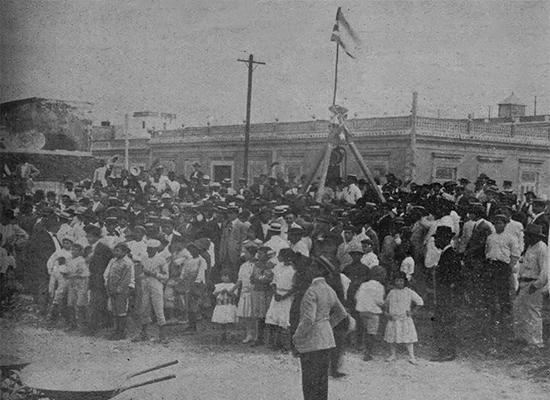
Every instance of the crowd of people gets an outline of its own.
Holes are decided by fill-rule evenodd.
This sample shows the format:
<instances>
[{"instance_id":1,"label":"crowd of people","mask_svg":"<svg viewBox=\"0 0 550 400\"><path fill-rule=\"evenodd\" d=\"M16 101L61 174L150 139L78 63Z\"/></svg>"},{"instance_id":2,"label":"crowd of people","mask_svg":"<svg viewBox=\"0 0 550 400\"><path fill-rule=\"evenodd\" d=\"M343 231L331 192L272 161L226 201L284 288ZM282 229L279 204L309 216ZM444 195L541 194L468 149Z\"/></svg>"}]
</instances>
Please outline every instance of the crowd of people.
<instances>
[{"instance_id":1,"label":"crowd of people","mask_svg":"<svg viewBox=\"0 0 550 400\"><path fill-rule=\"evenodd\" d=\"M396 358L396 344L405 343L411 363L416 363L413 345L418 340L412 315L424 303L433 311L435 361L447 361L456 358L461 309L467 307L480 318L485 334L503 336L534 349L543 348L543 301L548 300L548 202L529 191L520 202L508 180L499 188L494 180L482 173L476 180L425 184L404 182L389 173L380 188L384 202L368 182L353 175L328 181L319 194L318 181L304 189L308 177L259 176L249 183L244 179L213 182L197 162L191 176L178 176L157 165L147 172L136 169L115 174L110 166L103 164L91 178L78 182L65 181L63 193L37 191L24 179L13 185L2 183L1 226L2 299L4 307L16 290L32 292L42 314L56 324L91 335L109 327L111 340L125 339L128 316L142 328L132 341L148 340L153 322L158 326L158 340L167 341L166 326L179 323L186 332L199 332L198 321L208 319L220 326L220 342L227 342L228 332L237 321L246 327L243 342L305 353L332 348L327 357L331 376L340 377L339 362L354 325L353 344L364 348L364 361L371 360L381 337L390 345L389 361ZM324 279L336 296L336 317L327 309L321 320L331 322L331 336L316 346L304 340L319 323L312 311L313 282Z\"/></svg>"}]
</instances>

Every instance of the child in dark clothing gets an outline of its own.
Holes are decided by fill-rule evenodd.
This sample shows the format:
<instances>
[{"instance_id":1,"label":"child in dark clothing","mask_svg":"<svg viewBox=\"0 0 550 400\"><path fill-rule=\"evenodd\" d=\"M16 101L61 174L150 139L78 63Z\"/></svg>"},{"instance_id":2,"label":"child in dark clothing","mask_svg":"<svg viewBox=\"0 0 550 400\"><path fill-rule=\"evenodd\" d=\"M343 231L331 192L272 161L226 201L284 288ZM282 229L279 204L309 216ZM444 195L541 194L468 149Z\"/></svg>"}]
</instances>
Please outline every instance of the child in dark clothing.
<instances>
[{"instance_id":1,"label":"child in dark clothing","mask_svg":"<svg viewBox=\"0 0 550 400\"><path fill-rule=\"evenodd\" d=\"M125 338L126 334L126 318L128 310L128 303L133 265L132 261L127 255L131 252L126 243L120 243L115 246L113 251L114 257L109 263L104 273L105 283L108 299L108 310L113 314L115 328L113 333L109 337L110 340L121 340Z\"/></svg>"},{"instance_id":2,"label":"child in dark clothing","mask_svg":"<svg viewBox=\"0 0 550 400\"><path fill-rule=\"evenodd\" d=\"M355 295L360 286L369 279L370 269L361 262L364 252L361 245L353 243L350 247L349 254L353 261L345 267L342 273L348 277L351 281L347 291L345 307L351 311L351 315L358 323L356 334L356 346L361 347L363 340L363 331L359 315L355 309Z\"/></svg>"}]
</instances>

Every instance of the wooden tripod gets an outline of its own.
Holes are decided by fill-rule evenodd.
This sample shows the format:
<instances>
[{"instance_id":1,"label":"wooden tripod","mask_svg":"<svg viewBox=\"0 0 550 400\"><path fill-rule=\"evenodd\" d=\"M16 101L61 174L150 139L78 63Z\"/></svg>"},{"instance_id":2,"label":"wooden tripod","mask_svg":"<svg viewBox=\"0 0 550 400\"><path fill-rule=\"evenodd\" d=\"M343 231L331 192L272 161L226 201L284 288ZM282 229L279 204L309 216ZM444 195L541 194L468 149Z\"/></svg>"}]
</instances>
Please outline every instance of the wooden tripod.
<instances>
[{"instance_id":1,"label":"wooden tripod","mask_svg":"<svg viewBox=\"0 0 550 400\"><path fill-rule=\"evenodd\" d=\"M309 176L304 186L304 192L310 186L317 175L320 175L320 181L318 190L316 200L320 201L323 193L330 163L330 159L332 152L336 146L347 146L350 150L359 165L362 172L376 192L381 202L386 202L368 167L364 161L356 145L352 140L352 136L345 123L348 111L346 108L336 105L332 105L329 109L333 114L330 124L330 131L327 142L319 154L315 162L313 171Z\"/></svg>"}]
</instances>

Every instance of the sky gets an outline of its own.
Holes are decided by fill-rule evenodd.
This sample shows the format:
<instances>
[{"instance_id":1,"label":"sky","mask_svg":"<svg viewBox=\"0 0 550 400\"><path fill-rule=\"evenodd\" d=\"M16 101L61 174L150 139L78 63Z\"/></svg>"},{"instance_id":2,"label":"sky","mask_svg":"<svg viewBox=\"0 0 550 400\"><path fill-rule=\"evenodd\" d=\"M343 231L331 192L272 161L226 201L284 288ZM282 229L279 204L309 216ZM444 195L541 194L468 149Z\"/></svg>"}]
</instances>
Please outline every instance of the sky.
<instances>
[{"instance_id":1,"label":"sky","mask_svg":"<svg viewBox=\"0 0 550 400\"><path fill-rule=\"evenodd\" d=\"M362 41L362 50L355 60L340 52L337 102L359 118L410 114L413 90L419 93L419 115L445 118L486 117L490 106L492 116L496 116L498 103L514 92L527 106L527 114L532 114L535 95L538 114L550 114L550 1L472 1L432 1L230 0L86 0L61 1L57 0L0 0L1 58L1 102L36 97L94 102L94 119L121 122L124 114L136 111L157 111L177 114L178 125L242 124L246 114L247 66L237 61L253 53L255 60L267 63L254 68L251 122L294 121L328 118L334 83L335 45L330 38L338 5Z\"/></svg>"}]
</instances>

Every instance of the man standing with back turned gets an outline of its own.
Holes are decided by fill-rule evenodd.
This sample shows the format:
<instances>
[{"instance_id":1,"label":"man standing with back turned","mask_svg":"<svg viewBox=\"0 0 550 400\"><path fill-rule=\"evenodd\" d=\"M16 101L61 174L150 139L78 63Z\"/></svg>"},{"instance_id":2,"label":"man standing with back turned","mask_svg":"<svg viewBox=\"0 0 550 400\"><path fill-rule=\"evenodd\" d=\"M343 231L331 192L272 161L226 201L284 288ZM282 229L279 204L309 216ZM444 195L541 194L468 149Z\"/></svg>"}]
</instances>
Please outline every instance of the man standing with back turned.
<instances>
[{"instance_id":1,"label":"man standing with back turned","mask_svg":"<svg viewBox=\"0 0 550 400\"><path fill-rule=\"evenodd\" d=\"M310 274L313 279L302 300L300 307L300 320L293 338L295 346L300 354L302 374L302 391L305 400L322 400L328 398L328 380L330 349L336 347L332 328L346 317L347 313L344 307L338 299L336 293L325 281L325 277L334 272L335 268L325 256L319 258L314 258L310 268Z\"/></svg>"}]
</instances>

